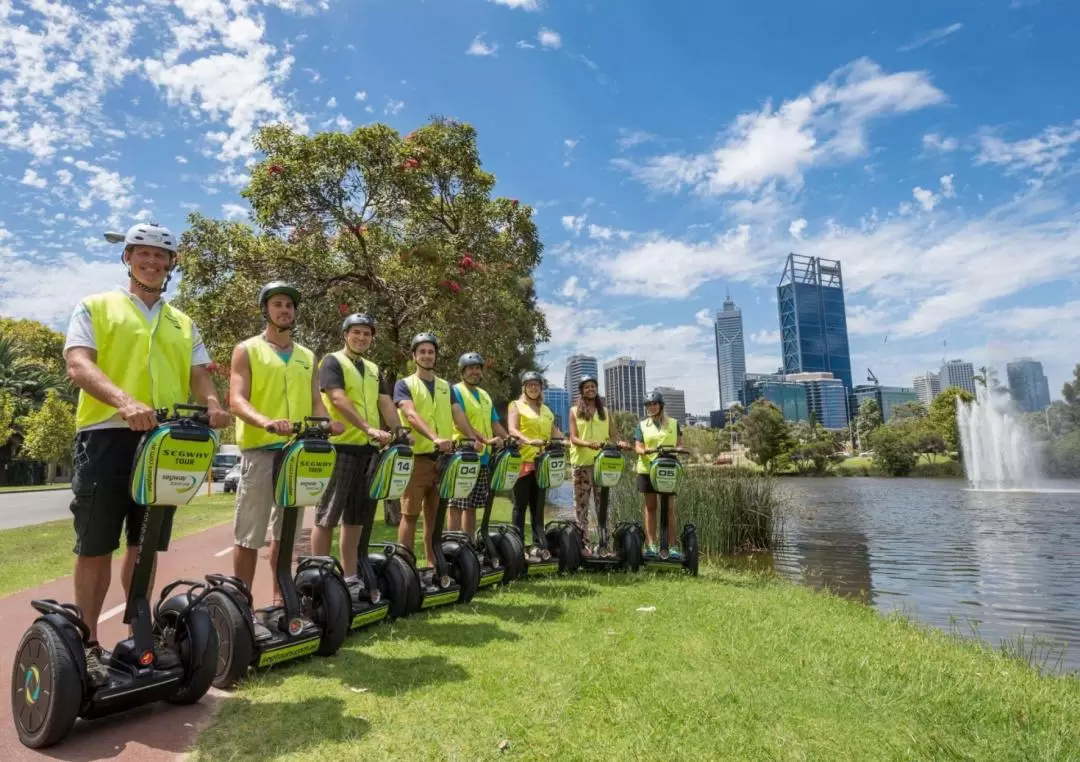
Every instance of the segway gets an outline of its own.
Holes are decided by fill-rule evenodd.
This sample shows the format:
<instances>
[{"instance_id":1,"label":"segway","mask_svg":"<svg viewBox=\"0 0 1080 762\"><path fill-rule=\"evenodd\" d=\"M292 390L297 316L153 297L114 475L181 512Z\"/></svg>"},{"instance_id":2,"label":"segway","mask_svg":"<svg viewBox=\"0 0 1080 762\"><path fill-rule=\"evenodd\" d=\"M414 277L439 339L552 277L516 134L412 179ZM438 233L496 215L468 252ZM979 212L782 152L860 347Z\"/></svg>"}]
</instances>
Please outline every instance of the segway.
<instances>
[{"instance_id":1,"label":"segway","mask_svg":"<svg viewBox=\"0 0 1080 762\"><path fill-rule=\"evenodd\" d=\"M533 518L534 545L529 548L529 555L525 557L525 577L552 574L570 574L576 572L581 563L581 533L574 521L554 520L542 525L543 531L537 533L538 524L544 522L542 516ZM556 489L564 483L566 476L566 457L562 439L551 439L535 462L535 471L540 494L541 515L546 508L547 490Z\"/></svg>"},{"instance_id":2,"label":"segway","mask_svg":"<svg viewBox=\"0 0 1080 762\"><path fill-rule=\"evenodd\" d=\"M493 453L490 461L491 487L478 532L472 542L480 567L480 588L498 583L508 585L524 573L524 549L520 539L512 527L502 524L491 527L490 520L496 493L511 492L519 477L522 461L516 440L512 437L505 439L505 444L497 453Z\"/></svg>"},{"instance_id":3,"label":"segway","mask_svg":"<svg viewBox=\"0 0 1080 762\"><path fill-rule=\"evenodd\" d=\"M176 405L171 417L167 408L155 411L159 424L142 437L135 456L130 489L131 499L147 508L141 540L122 622L131 626L134 635L121 641L102 660L108 672L106 684L92 687L86 672L85 655L90 632L77 605L47 599L30 602L40 615L24 635L15 654L12 675L12 715L20 741L29 748L44 748L62 741L70 732L77 718L95 719L159 701L181 704L197 703L209 690L218 656L218 640L205 604L206 586L194 580L177 580L164 587L152 613L148 596L155 555L163 533L163 522L168 508L186 505L198 492L207 475L218 444L218 435L210 428L205 406Z\"/></svg>"},{"instance_id":4,"label":"segway","mask_svg":"<svg viewBox=\"0 0 1080 762\"><path fill-rule=\"evenodd\" d=\"M205 576L210 588L204 600L211 613L221 646L213 684L219 688L232 688L251 668L260 669L313 654L329 656L337 652L345 640L351 617L351 609L340 563L331 556L301 557L294 577L291 572L293 549L300 512L296 509L318 504L332 474L336 458L334 447L329 441L331 419L307 417L303 422L293 423L293 436L277 456L274 466L274 501L284 512L277 560L274 573L285 605L273 605L256 609L251 591L243 581L233 576L214 574Z\"/></svg>"},{"instance_id":5,"label":"segway","mask_svg":"<svg viewBox=\"0 0 1080 762\"><path fill-rule=\"evenodd\" d=\"M353 617L350 630L387 618L397 619L419 610L420 600L419 580L415 572L415 562L396 552L399 547L396 543L371 544L376 500L400 499L407 487L413 470L414 456L408 442L406 429L399 427L393 441L381 451L371 470L369 483L370 515L364 514L362 532L358 545L358 583L349 586ZM379 549L374 553L367 553L373 549Z\"/></svg>"},{"instance_id":6,"label":"segway","mask_svg":"<svg viewBox=\"0 0 1080 762\"><path fill-rule=\"evenodd\" d=\"M642 563L642 535L639 527L629 522L621 522L617 525L613 539L608 536L608 512L611 489L617 485L622 478L625 462L618 444L607 442L602 444L593 465L593 482L600 487L598 504L596 508L598 529L597 534L598 542L591 546L589 555L582 555L582 566L589 571L609 571L617 569L637 571ZM614 549L608 547L610 538L614 540Z\"/></svg>"},{"instance_id":7,"label":"segway","mask_svg":"<svg viewBox=\"0 0 1080 762\"><path fill-rule=\"evenodd\" d=\"M670 501L682 477L683 467L677 456L681 454L691 454L687 450L669 446L661 446L657 448L645 450L647 454L657 453L650 466L649 473L650 483L659 496L660 506L659 526L660 548L656 557L645 556L644 563L647 569L668 571L677 570L686 570L694 576L698 576L698 553L696 527L692 524L684 525L682 536L682 560L670 559L668 544L667 521Z\"/></svg>"}]
</instances>

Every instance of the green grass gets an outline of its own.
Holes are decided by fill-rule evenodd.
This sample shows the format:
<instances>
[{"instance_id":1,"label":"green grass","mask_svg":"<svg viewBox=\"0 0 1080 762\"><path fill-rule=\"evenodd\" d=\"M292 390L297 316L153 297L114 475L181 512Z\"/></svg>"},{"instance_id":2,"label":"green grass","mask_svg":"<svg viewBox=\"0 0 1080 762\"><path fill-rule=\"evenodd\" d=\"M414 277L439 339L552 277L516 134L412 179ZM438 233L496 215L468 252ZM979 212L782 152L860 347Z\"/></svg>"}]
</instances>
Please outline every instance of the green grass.
<instances>
[{"instance_id":1,"label":"green grass","mask_svg":"<svg viewBox=\"0 0 1080 762\"><path fill-rule=\"evenodd\" d=\"M71 486L70 483L56 483L52 484L23 486L6 486L0 487L0 494L7 493L30 492L41 491L64 490L70 490Z\"/></svg>"},{"instance_id":2,"label":"green grass","mask_svg":"<svg viewBox=\"0 0 1080 762\"><path fill-rule=\"evenodd\" d=\"M72 550L75 542L73 523L70 518L0 531L0 596L4 596L72 574L74 559ZM232 520L235 495L218 494L198 497L175 514L172 538L176 539ZM122 543L117 555L124 551Z\"/></svg>"},{"instance_id":3,"label":"green grass","mask_svg":"<svg viewBox=\"0 0 1080 762\"><path fill-rule=\"evenodd\" d=\"M773 579L709 567L701 578L610 575L525 582L481 593L473 603L378 626L351 637L335 657L298 662L255 677L223 703L213 725L201 735L193 756L198 760L275 759L497 759L560 760L659 758L697 759L840 760L943 759L1043 760L1076 758L1080 753L1080 680L1042 677L1025 665L937 631L927 631L898 616L882 617L863 605Z\"/></svg>"}]
</instances>

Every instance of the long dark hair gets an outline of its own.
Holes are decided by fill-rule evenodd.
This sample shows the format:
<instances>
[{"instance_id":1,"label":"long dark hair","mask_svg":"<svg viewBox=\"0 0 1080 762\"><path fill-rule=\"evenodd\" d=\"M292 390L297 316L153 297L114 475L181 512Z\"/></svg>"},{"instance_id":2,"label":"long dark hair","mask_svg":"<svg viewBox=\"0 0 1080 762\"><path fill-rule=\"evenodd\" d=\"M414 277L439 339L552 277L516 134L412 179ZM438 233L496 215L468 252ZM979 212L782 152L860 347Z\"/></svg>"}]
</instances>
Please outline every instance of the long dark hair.
<instances>
[{"instance_id":1,"label":"long dark hair","mask_svg":"<svg viewBox=\"0 0 1080 762\"><path fill-rule=\"evenodd\" d=\"M591 419L591 412L587 409L585 397L580 394L577 406L577 415L586 421ZM604 401L600 394L595 397L595 407L599 420L603 421L606 420L606 415Z\"/></svg>"}]
</instances>

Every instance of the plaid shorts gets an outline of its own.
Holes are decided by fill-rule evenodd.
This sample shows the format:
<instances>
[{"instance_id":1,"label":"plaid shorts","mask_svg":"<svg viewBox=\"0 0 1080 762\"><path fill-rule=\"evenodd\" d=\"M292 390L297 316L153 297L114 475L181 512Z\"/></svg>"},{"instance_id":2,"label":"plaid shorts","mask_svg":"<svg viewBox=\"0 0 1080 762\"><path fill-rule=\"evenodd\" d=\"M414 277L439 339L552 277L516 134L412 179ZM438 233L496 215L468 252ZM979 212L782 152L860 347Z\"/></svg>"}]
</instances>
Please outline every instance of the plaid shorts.
<instances>
[{"instance_id":1,"label":"plaid shorts","mask_svg":"<svg viewBox=\"0 0 1080 762\"><path fill-rule=\"evenodd\" d=\"M476 484L468 497L463 499L452 499L449 503L449 507L458 510L471 510L479 508L485 508L491 494L490 485L491 473L489 465L485 464L481 466Z\"/></svg>"}]
</instances>

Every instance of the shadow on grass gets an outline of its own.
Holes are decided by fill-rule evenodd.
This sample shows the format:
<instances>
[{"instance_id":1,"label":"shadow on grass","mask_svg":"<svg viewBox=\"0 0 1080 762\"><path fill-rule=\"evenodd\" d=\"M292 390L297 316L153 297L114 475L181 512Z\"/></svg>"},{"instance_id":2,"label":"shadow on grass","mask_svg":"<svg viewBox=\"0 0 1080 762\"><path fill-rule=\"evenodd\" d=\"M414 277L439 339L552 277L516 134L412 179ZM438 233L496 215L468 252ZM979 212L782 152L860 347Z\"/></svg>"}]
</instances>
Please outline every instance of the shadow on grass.
<instances>
[{"instance_id":1,"label":"shadow on grass","mask_svg":"<svg viewBox=\"0 0 1080 762\"><path fill-rule=\"evenodd\" d=\"M357 742L372 729L369 721L361 717L346 715L344 700L330 697L297 698L291 701L269 702L255 702L243 697L236 697L225 703L214 726L200 737L197 750L207 758L224 759L241 758L278 758L285 755L308 752L328 742Z\"/></svg>"},{"instance_id":2,"label":"shadow on grass","mask_svg":"<svg viewBox=\"0 0 1080 762\"><path fill-rule=\"evenodd\" d=\"M520 640L520 636L515 633L502 629L498 625L488 622L461 623L433 620L406 631L408 637L425 640L437 646L479 647L497 640L506 641Z\"/></svg>"},{"instance_id":3,"label":"shadow on grass","mask_svg":"<svg viewBox=\"0 0 1080 762\"><path fill-rule=\"evenodd\" d=\"M552 577L550 580L546 580L531 584L529 580L523 583L516 582L511 589L516 593L525 593L541 599L578 599L596 596L601 592L598 588L583 584L570 582L563 578Z\"/></svg>"},{"instance_id":4,"label":"shadow on grass","mask_svg":"<svg viewBox=\"0 0 1080 762\"><path fill-rule=\"evenodd\" d=\"M508 621L519 623L525 623L558 620L567 612L564 608L555 604L540 603L536 604L516 604L474 599L473 604L477 613L484 615L490 615Z\"/></svg>"}]
</instances>

